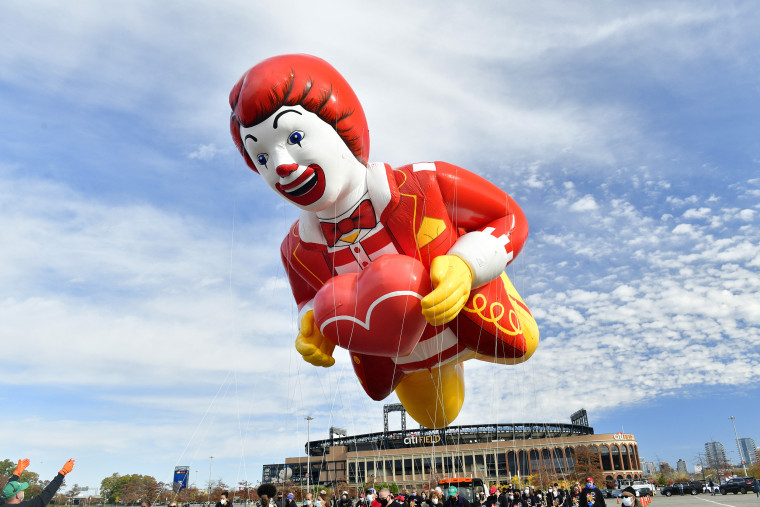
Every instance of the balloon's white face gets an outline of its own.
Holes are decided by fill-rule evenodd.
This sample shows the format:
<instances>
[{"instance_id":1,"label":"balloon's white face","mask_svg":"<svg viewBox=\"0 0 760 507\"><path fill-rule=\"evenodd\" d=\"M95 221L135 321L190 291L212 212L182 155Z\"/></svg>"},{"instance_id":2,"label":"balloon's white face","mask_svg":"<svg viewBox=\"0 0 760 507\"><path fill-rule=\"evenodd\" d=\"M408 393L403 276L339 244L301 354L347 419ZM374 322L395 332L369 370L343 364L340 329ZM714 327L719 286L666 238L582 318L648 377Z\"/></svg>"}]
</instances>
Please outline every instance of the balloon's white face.
<instances>
[{"instance_id":1,"label":"balloon's white face","mask_svg":"<svg viewBox=\"0 0 760 507\"><path fill-rule=\"evenodd\" d=\"M363 185L367 170L355 157L335 130L316 115L299 106L282 106L269 117L260 123L251 127L240 127L240 134L246 151L269 186L287 200L306 211L316 212L328 209L350 194L352 190Z\"/></svg>"}]
</instances>

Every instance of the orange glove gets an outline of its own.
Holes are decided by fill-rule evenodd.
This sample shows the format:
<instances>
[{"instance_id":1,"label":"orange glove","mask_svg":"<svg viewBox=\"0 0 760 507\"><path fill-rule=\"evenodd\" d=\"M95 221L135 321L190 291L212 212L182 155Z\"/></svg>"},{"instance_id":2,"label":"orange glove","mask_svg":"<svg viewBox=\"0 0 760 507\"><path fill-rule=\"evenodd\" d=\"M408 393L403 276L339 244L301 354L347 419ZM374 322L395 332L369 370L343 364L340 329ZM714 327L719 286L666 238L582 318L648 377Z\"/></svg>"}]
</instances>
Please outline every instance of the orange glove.
<instances>
[{"instance_id":1,"label":"orange glove","mask_svg":"<svg viewBox=\"0 0 760 507\"><path fill-rule=\"evenodd\" d=\"M13 475L15 475L20 476L29 465L30 464L30 460L28 458L26 459L19 460L16 468Z\"/></svg>"},{"instance_id":2,"label":"orange glove","mask_svg":"<svg viewBox=\"0 0 760 507\"><path fill-rule=\"evenodd\" d=\"M73 459L69 459L63 466L59 473L65 476L67 474L72 471L74 464L75 460Z\"/></svg>"}]
</instances>

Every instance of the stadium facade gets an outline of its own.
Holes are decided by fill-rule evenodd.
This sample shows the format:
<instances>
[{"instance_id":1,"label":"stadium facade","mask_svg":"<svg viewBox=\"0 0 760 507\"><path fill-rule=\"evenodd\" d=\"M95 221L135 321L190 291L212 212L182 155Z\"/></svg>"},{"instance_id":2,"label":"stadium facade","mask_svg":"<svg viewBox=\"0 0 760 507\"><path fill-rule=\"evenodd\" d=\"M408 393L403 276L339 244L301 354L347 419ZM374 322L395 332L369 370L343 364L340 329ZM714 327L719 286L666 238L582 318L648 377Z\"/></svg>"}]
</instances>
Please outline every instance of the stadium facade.
<instances>
[{"instance_id":1,"label":"stadium facade","mask_svg":"<svg viewBox=\"0 0 760 507\"><path fill-rule=\"evenodd\" d=\"M425 489L436 478L455 476L469 476L482 478L490 483L506 483L514 478L548 471L560 475L574 471L576 453L582 446L598 456L606 481L643 478L637 443L633 434L619 433L596 434L588 424L585 409L573 414L572 423L523 423L450 426L439 430L423 429L407 430L402 408L402 430L387 431L388 411L400 405L385 405L385 431L350 436L339 430L337 437L331 428L331 439L310 441L305 448L309 456L286 458L285 463L264 465L261 482L292 482L294 486L307 485L307 477L311 484L344 484L352 488L367 483L396 482L400 487Z\"/></svg>"}]
</instances>

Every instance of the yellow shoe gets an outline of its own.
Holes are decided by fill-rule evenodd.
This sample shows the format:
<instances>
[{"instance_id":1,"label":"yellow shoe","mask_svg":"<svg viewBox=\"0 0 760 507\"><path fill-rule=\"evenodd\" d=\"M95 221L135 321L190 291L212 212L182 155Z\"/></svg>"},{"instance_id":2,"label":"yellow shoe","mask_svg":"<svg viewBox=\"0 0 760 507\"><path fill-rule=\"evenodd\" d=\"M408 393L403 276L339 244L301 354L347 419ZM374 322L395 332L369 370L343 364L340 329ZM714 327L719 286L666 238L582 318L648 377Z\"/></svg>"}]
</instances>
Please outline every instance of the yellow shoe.
<instances>
[{"instance_id":1,"label":"yellow shoe","mask_svg":"<svg viewBox=\"0 0 760 507\"><path fill-rule=\"evenodd\" d=\"M399 399L409 415L422 426L429 428L442 428L448 426L458 415L463 404L465 392L463 367L461 363L452 363L432 369L408 373L400 382L395 391Z\"/></svg>"}]
</instances>

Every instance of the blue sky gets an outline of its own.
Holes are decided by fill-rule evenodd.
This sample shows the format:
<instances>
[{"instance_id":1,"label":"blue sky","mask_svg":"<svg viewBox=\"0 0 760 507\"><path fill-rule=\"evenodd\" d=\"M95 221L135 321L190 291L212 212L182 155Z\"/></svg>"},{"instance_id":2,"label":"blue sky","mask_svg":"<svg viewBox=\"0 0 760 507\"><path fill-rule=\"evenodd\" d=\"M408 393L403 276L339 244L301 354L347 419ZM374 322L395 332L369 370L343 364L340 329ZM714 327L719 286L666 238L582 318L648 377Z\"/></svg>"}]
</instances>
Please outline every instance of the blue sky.
<instances>
[{"instance_id":1,"label":"blue sky","mask_svg":"<svg viewBox=\"0 0 760 507\"><path fill-rule=\"evenodd\" d=\"M570 413L584 406L597 432L633 432L645 460L692 463L707 441L718 439L735 458L731 414L740 436L760 439L758 404L760 372L760 142L760 103L758 7L754 2L649 1L639 2L384 2L358 6L353 2L231 2L92 1L4 1L0 29L0 334L4 344L0 428L5 437L0 458L32 458L32 470L51 478L69 457L78 459L69 483L94 486L109 474L145 473L169 481L174 465L189 465L205 487L213 455L212 477L230 484L261 479L261 465L301 453L306 439L305 415L312 415L311 436L324 439L331 425L362 433L382 429L382 405L365 398L342 351L329 371L306 365L293 348L297 313L279 262L279 242L298 211L278 198L242 161L228 134L228 92L242 73L261 59L282 53L305 52L327 59L349 80L364 105L371 131L371 160L396 164L443 159L483 175L507 190L525 210L531 230L528 242L508 273L538 319L542 340L535 357L521 366L503 367L466 362L467 399L457 423L569 420Z\"/></svg>"}]
</instances>

